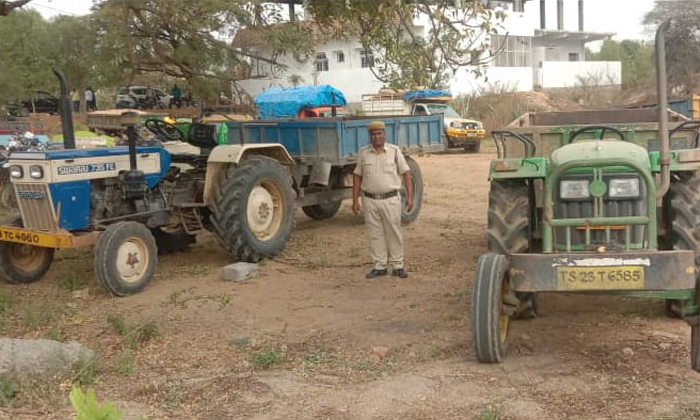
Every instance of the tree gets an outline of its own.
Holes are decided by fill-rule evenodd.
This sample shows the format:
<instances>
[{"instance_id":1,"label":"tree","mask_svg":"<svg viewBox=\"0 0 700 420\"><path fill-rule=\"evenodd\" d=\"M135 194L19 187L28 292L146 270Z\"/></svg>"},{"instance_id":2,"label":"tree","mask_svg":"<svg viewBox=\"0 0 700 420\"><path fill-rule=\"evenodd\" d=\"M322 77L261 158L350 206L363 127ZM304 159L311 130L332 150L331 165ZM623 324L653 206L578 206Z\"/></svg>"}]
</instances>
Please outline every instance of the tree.
<instances>
[{"instance_id":1,"label":"tree","mask_svg":"<svg viewBox=\"0 0 700 420\"><path fill-rule=\"evenodd\" d=\"M653 84L654 69L653 60L654 47L651 43L634 40L624 40L620 42L613 40L605 40L602 45L600 51L594 53L589 50L586 53L587 60L594 61L621 61L621 70L622 84L627 87L637 87L641 85L647 86Z\"/></svg>"},{"instance_id":2,"label":"tree","mask_svg":"<svg viewBox=\"0 0 700 420\"><path fill-rule=\"evenodd\" d=\"M693 79L700 71L700 8L697 1L677 0L662 1L656 0L653 10L646 14L643 23L654 30L664 21L670 19L672 24L665 35L666 41L666 55L669 89L683 95L691 93L694 87Z\"/></svg>"},{"instance_id":3,"label":"tree","mask_svg":"<svg viewBox=\"0 0 700 420\"><path fill-rule=\"evenodd\" d=\"M21 7L31 2L33 0L22 0L10 1L0 0L0 16L7 16L11 12L16 9Z\"/></svg>"},{"instance_id":4,"label":"tree","mask_svg":"<svg viewBox=\"0 0 700 420\"><path fill-rule=\"evenodd\" d=\"M94 14L98 35L97 48L99 52L100 72L113 82L129 82L139 75L156 74L178 79L185 79L199 96L212 96L222 90L229 91L232 82L238 79L242 69L248 65L247 60L253 58L266 61L273 65L278 65L274 58L253 56L250 52L235 47L231 41L236 31L241 28L252 27L260 29L258 36L277 54L309 50L314 47L303 41L309 39L308 29L300 23L276 24L283 21L281 6L256 1L238 2L219 0L196 2L181 2L158 0L108 0L97 5Z\"/></svg>"},{"instance_id":5,"label":"tree","mask_svg":"<svg viewBox=\"0 0 700 420\"><path fill-rule=\"evenodd\" d=\"M316 23L327 31L334 31L334 35L339 38L358 37L367 55L372 54L374 65L369 66L377 79L394 88L409 88L420 86L435 88L443 86L451 74L461 67L466 67L479 76L482 72L482 66L491 59L488 36L497 33L505 16L503 12L491 10L478 1L465 2L460 6L454 6L461 3L450 0L437 0L430 2L415 2L388 0L351 0L343 1L309 0L307 6ZM425 30L422 35L414 24L414 18L421 18L425 23Z\"/></svg>"}]
</instances>

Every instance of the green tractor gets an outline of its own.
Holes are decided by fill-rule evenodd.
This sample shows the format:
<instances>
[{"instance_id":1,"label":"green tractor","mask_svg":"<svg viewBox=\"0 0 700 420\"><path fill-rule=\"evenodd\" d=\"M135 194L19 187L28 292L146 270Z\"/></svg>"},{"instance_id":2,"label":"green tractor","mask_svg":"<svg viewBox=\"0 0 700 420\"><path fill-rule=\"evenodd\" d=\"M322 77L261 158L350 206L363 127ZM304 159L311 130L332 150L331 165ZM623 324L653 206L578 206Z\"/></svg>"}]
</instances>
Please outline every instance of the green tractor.
<instances>
[{"instance_id":1,"label":"green tractor","mask_svg":"<svg viewBox=\"0 0 700 420\"><path fill-rule=\"evenodd\" d=\"M572 120L571 124L543 129L526 127L493 133L499 155L491 164L487 236L488 253L481 256L477 263L473 289L472 316L474 346L477 360L484 363L501 363L507 355L512 320L534 316L537 310L536 295L541 292L602 293L662 299L692 326L691 367L700 372L700 327L698 315L698 267L700 263L700 174L699 121L679 122L669 131L665 66L664 22L656 34L658 107L658 123L632 123L623 111L592 114ZM554 133L558 140L549 141Z\"/></svg>"}]
</instances>

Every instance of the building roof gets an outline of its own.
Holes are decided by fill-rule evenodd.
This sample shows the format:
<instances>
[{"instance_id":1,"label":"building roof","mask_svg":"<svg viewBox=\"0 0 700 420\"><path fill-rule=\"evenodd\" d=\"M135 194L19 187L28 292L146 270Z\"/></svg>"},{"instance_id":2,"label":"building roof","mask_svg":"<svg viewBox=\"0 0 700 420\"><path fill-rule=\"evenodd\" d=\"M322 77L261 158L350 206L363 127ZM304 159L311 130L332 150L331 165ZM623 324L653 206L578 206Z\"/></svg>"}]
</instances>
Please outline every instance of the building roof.
<instances>
[{"instance_id":1,"label":"building roof","mask_svg":"<svg viewBox=\"0 0 700 420\"><path fill-rule=\"evenodd\" d=\"M536 29L533 41L539 41L547 43L550 42L556 42L566 40L584 42L584 43L609 39L616 34L615 33L609 32L604 33L594 32L584 32L560 30L540 29Z\"/></svg>"}]
</instances>

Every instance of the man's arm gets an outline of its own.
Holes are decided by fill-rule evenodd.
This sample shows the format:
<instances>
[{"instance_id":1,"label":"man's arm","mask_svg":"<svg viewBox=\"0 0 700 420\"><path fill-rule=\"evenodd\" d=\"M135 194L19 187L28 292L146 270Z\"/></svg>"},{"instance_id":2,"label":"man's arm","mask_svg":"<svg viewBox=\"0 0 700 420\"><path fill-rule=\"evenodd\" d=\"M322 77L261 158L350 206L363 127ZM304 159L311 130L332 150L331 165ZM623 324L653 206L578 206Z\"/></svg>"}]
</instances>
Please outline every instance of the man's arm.
<instances>
[{"instance_id":1,"label":"man's arm","mask_svg":"<svg viewBox=\"0 0 700 420\"><path fill-rule=\"evenodd\" d=\"M362 176L353 173L353 200L352 209L355 214L359 214L360 208L359 197L361 189L362 180Z\"/></svg>"}]
</instances>

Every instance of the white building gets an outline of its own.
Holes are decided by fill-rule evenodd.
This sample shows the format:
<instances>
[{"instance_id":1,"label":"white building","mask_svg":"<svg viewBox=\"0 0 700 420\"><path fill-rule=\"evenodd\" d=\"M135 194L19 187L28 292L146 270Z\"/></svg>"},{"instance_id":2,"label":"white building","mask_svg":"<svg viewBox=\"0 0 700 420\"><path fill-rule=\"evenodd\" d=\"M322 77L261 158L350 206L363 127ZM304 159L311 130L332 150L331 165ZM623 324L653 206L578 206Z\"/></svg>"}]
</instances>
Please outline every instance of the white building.
<instances>
[{"instance_id":1,"label":"white building","mask_svg":"<svg viewBox=\"0 0 700 420\"><path fill-rule=\"evenodd\" d=\"M545 28L545 0L540 0L540 28L534 30L524 14L524 2L532 0L491 1L490 7L507 7L508 16L504 24L508 34L492 36L490 42L492 51L500 51L486 68L483 77L476 78L467 68L460 68L449 81L449 87L454 96L496 86L523 91L543 88L572 87L578 84L621 85L621 62L609 62L585 61L585 47L588 42L603 40L610 37L613 33L593 33L583 31L583 0L578 1L579 31L563 30L563 0L557 0L557 30ZM270 64L255 61L251 78L239 81L239 85L250 94L254 95L271 86L330 84L344 92L349 103L360 102L362 95L377 92L383 87L383 83L375 78L370 68L375 60L372 54L365 52L358 40L346 41L332 40L318 45L315 56L307 58L306 62L300 62L290 56L281 57L279 61L287 66L286 71L275 73ZM248 42L246 47L262 56L271 56L265 45L255 45ZM416 33L423 33L423 28L417 20Z\"/></svg>"}]
</instances>

